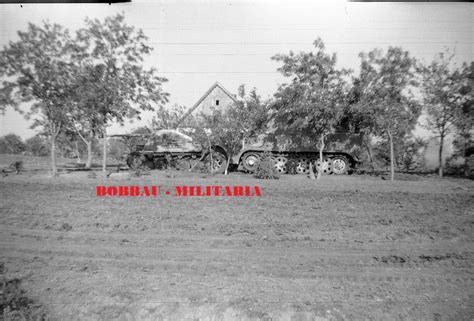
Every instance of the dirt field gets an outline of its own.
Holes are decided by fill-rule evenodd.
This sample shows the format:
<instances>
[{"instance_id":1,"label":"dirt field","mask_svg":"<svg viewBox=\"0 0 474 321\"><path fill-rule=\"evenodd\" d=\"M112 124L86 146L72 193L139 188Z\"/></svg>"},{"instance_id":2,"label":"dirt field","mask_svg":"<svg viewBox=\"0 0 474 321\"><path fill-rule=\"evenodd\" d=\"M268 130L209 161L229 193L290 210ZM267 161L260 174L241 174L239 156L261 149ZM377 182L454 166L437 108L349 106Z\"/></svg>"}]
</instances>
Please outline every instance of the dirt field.
<instances>
[{"instance_id":1,"label":"dirt field","mask_svg":"<svg viewBox=\"0 0 474 321\"><path fill-rule=\"evenodd\" d=\"M284 176L279 180L263 181L241 174L203 178L199 173L186 176L178 172L174 178L165 172L155 172L143 178L129 178L128 174L113 174L107 185L158 185L171 189L178 185L260 185L263 197L182 197L100 198L95 196L95 186L103 183L98 179L87 178L87 173L65 174L53 182L42 173L11 175L0 179L0 251L8 276L22 279L22 285L30 296L43 303L52 319L71 320L121 319L180 320L353 320L358 319L471 320L474 316L474 181L417 177L413 180L391 182L368 176L327 176L317 183L301 176Z\"/></svg>"}]
</instances>

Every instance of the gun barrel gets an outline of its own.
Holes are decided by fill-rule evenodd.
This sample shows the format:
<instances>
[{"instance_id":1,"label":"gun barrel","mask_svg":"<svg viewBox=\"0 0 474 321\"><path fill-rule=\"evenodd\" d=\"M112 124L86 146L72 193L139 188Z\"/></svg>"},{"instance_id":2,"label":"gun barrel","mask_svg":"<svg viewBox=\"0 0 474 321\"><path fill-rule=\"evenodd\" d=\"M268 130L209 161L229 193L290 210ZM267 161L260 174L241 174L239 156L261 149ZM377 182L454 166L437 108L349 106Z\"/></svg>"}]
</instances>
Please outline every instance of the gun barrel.
<instances>
[{"instance_id":1,"label":"gun barrel","mask_svg":"<svg viewBox=\"0 0 474 321\"><path fill-rule=\"evenodd\" d=\"M108 135L108 137L150 137L155 136L152 134L116 134L112 135Z\"/></svg>"}]
</instances>

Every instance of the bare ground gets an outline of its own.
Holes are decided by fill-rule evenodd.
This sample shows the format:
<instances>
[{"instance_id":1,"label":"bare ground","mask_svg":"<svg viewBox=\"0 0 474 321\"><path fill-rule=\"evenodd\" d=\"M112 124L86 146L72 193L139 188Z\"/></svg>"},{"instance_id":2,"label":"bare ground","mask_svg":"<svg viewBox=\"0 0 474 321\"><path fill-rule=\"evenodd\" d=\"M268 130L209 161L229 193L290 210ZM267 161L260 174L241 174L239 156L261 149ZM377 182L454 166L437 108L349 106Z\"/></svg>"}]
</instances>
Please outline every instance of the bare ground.
<instances>
[{"instance_id":1,"label":"bare ground","mask_svg":"<svg viewBox=\"0 0 474 321\"><path fill-rule=\"evenodd\" d=\"M211 197L101 198L95 197L95 186L102 183L100 179L89 179L86 173L66 173L54 182L43 174L10 175L0 180L0 252L10 277L20 278L30 296L45 306L51 318L65 320L133 319L206 320L352 320L356 319L471 320L474 315L474 247L474 181L418 177L414 180L391 182L364 176L327 176L317 183L301 176L284 176L279 180L264 181L240 174L206 177L196 174L153 172L151 176L130 179L128 174L113 174L106 184L125 185L161 185L171 190L177 185L260 185L264 196L251 198Z\"/></svg>"}]
</instances>

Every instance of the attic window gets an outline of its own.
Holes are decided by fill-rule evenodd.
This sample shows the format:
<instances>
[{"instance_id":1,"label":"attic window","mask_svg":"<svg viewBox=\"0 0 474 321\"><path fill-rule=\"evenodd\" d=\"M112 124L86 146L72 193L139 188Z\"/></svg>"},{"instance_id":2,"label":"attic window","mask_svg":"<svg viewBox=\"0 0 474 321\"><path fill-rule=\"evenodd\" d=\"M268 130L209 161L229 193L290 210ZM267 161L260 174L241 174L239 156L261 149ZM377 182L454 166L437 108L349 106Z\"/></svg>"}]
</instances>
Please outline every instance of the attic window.
<instances>
[{"instance_id":1,"label":"attic window","mask_svg":"<svg viewBox=\"0 0 474 321\"><path fill-rule=\"evenodd\" d=\"M216 100L215 103L216 106L219 106L219 100Z\"/></svg>"}]
</instances>

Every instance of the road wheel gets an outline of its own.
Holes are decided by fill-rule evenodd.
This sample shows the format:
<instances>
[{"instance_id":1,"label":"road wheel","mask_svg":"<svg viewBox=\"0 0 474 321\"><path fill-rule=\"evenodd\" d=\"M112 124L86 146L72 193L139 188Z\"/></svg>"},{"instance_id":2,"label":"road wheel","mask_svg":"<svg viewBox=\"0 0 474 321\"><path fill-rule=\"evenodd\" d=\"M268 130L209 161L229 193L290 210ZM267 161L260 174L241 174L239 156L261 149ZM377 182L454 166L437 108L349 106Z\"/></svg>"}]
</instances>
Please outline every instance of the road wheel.
<instances>
[{"instance_id":1,"label":"road wheel","mask_svg":"<svg viewBox=\"0 0 474 321\"><path fill-rule=\"evenodd\" d=\"M297 174L305 174L309 173L309 166L310 162L309 159L304 157L305 158L300 158L297 160L296 169Z\"/></svg>"},{"instance_id":2,"label":"road wheel","mask_svg":"<svg viewBox=\"0 0 474 321\"><path fill-rule=\"evenodd\" d=\"M322 163L319 159L315 161L314 160L314 164L315 170L316 172L321 170L323 174L325 174L327 175L332 173L333 169L333 162L330 158L326 157L324 157Z\"/></svg>"},{"instance_id":3,"label":"road wheel","mask_svg":"<svg viewBox=\"0 0 474 321\"><path fill-rule=\"evenodd\" d=\"M242 158L242 165L245 170L249 172L254 172L256 171L261 160L259 155L260 154L251 152L252 153L246 153Z\"/></svg>"},{"instance_id":4,"label":"road wheel","mask_svg":"<svg viewBox=\"0 0 474 321\"><path fill-rule=\"evenodd\" d=\"M207 155L204 162L207 169L211 168L211 173L214 174L220 174L224 173L227 167L227 160L224 154L221 153L217 151L213 151Z\"/></svg>"},{"instance_id":5,"label":"road wheel","mask_svg":"<svg viewBox=\"0 0 474 321\"><path fill-rule=\"evenodd\" d=\"M272 162L273 160L275 170L279 173L283 174L287 172L287 168L286 165L288 160L287 157L281 155L277 155L272 157Z\"/></svg>"},{"instance_id":6,"label":"road wheel","mask_svg":"<svg viewBox=\"0 0 474 321\"><path fill-rule=\"evenodd\" d=\"M334 157L333 156L332 165L333 169L332 170L334 174L339 175L345 174L348 172L349 168L349 162L347 158L341 155L339 155Z\"/></svg>"},{"instance_id":7,"label":"road wheel","mask_svg":"<svg viewBox=\"0 0 474 321\"><path fill-rule=\"evenodd\" d=\"M154 160L152 160L148 158L147 158L142 162L141 166L147 168L151 170L155 169L155 165L153 161Z\"/></svg>"},{"instance_id":8,"label":"road wheel","mask_svg":"<svg viewBox=\"0 0 474 321\"><path fill-rule=\"evenodd\" d=\"M175 169L183 171L190 170L191 166L190 158L177 158L175 162Z\"/></svg>"},{"instance_id":9,"label":"road wheel","mask_svg":"<svg viewBox=\"0 0 474 321\"><path fill-rule=\"evenodd\" d=\"M129 154L127 157L126 162L129 168L132 169L139 168L143 166L144 159L142 155L134 154Z\"/></svg>"},{"instance_id":10,"label":"road wheel","mask_svg":"<svg viewBox=\"0 0 474 321\"><path fill-rule=\"evenodd\" d=\"M152 159L151 159L144 155L133 154L129 154L126 160L127 166L131 169L145 169L143 168L150 169L155 169L155 164Z\"/></svg>"},{"instance_id":11,"label":"road wheel","mask_svg":"<svg viewBox=\"0 0 474 321\"><path fill-rule=\"evenodd\" d=\"M135 157L132 155L128 155L126 159L126 163L129 168L133 168L131 167L133 166Z\"/></svg>"}]
</instances>

